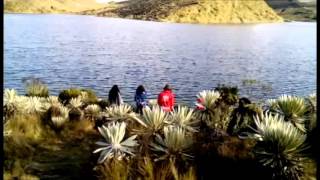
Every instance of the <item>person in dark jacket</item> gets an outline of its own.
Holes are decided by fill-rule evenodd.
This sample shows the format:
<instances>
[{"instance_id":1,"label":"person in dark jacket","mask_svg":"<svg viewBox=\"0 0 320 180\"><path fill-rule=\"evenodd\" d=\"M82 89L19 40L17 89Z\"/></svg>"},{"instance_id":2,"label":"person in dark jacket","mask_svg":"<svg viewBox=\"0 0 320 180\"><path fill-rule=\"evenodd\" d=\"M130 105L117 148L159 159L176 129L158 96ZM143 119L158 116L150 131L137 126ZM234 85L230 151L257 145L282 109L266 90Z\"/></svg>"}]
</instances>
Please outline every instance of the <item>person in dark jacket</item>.
<instances>
[{"instance_id":1,"label":"person in dark jacket","mask_svg":"<svg viewBox=\"0 0 320 180\"><path fill-rule=\"evenodd\" d=\"M175 99L174 94L172 92L171 88L167 83L163 89L163 91L159 94L158 99L158 104L165 112L169 112L173 111L174 107Z\"/></svg>"},{"instance_id":2,"label":"person in dark jacket","mask_svg":"<svg viewBox=\"0 0 320 180\"><path fill-rule=\"evenodd\" d=\"M123 104L123 101L121 96L120 91L117 85L114 85L109 92L108 98L110 105L118 105Z\"/></svg>"},{"instance_id":3,"label":"person in dark jacket","mask_svg":"<svg viewBox=\"0 0 320 180\"><path fill-rule=\"evenodd\" d=\"M139 85L136 90L136 92L134 98L135 103L136 101L137 112L141 114L142 114L142 109L147 106L147 94L144 87L141 85Z\"/></svg>"}]
</instances>

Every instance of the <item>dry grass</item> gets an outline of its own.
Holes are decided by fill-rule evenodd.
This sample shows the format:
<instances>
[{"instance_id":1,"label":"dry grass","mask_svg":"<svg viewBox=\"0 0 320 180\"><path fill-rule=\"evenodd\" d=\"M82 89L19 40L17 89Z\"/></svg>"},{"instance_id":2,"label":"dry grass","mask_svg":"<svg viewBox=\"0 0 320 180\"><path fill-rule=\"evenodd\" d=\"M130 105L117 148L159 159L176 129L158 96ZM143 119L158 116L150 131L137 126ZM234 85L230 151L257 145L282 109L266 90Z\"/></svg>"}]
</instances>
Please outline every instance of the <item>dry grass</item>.
<instances>
[{"instance_id":1,"label":"dry grass","mask_svg":"<svg viewBox=\"0 0 320 180\"><path fill-rule=\"evenodd\" d=\"M167 1L161 0L132 0L127 3L102 4L98 4L93 0L59 0L5 0L5 12L39 13L75 13L96 15L101 16L105 16L129 18L170 22L189 23L200 23L204 24L223 23L255 23L278 22L283 22L283 18L277 15L272 8L271 9L264 0L248 0L244 1L234 0L223 1L219 0L194 0L196 1L184 0Z\"/></svg>"},{"instance_id":2,"label":"dry grass","mask_svg":"<svg viewBox=\"0 0 320 180\"><path fill-rule=\"evenodd\" d=\"M200 4L195 5L187 6L177 10L178 11L173 12L167 17L161 20L170 22L193 23L202 23L206 24L219 23L246 23L277 22L281 22L284 20L276 14L263 0L247 1L239 1L235 0L231 1L224 1L202 0Z\"/></svg>"},{"instance_id":3,"label":"dry grass","mask_svg":"<svg viewBox=\"0 0 320 180\"><path fill-rule=\"evenodd\" d=\"M105 6L105 4L100 4L95 2L97 1L93 0L41 0L4 0L5 5L4 6L5 13L6 12L30 13L63 13L67 12L70 13L83 11L91 9L96 9L101 8Z\"/></svg>"},{"instance_id":4,"label":"dry grass","mask_svg":"<svg viewBox=\"0 0 320 180\"><path fill-rule=\"evenodd\" d=\"M13 118L9 119L4 126L4 131L9 133L9 137L10 135L17 136L22 136L25 138L30 139L36 141L40 140L44 134L44 132L40 116L36 115L28 115L16 114Z\"/></svg>"}]
</instances>

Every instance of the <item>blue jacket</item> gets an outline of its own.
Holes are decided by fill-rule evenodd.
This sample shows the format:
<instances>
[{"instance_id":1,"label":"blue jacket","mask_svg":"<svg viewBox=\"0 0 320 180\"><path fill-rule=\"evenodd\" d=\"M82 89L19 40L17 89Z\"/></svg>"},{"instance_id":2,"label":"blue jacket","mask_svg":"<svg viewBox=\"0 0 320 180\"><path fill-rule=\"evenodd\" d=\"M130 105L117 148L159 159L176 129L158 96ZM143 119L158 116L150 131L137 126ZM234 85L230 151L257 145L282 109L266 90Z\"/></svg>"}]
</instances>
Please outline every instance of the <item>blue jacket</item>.
<instances>
[{"instance_id":1,"label":"blue jacket","mask_svg":"<svg viewBox=\"0 0 320 180\"><path fill-rule=\"evenodd\" d=\"M135 100L137 106L146 106L147 104L147 99L146 92L141 93L143 94L135 94L134 100Z\"/></svg>"}]
</instances>

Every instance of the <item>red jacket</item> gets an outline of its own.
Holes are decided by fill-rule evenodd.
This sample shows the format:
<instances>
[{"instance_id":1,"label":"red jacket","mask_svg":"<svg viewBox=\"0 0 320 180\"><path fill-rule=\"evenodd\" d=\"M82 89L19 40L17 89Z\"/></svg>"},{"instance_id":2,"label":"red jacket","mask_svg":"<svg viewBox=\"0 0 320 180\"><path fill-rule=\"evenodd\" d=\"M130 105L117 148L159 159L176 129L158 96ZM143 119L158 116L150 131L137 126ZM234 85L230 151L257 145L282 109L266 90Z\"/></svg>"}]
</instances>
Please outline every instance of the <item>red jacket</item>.
<instances>
[{"instance_id":1,"label":"red jacket","mask_svg":"<svg viewBox=\"0 0 320 180\"><path fill-rule=\"evenodd\" d=\"M161 92L158 97L158 104L163 110L167 112L172 111L173 111L175 100L174 95L171 90L165 90Z\"/></svg>"}]
</instances>

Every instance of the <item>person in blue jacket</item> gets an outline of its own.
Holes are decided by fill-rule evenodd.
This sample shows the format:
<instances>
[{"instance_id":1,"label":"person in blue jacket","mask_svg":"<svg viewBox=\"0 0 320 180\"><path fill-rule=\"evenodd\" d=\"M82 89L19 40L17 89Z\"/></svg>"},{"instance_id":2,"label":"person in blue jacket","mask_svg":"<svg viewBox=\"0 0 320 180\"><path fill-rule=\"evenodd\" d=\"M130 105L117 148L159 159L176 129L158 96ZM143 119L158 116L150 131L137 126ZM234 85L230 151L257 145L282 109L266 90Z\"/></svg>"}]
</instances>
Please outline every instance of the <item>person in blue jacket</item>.
<instances>
[{"instance_id":1,"label":"person in blue jacket","mask_svg":"<svg viewBox=\"0 0 320 180\"><path fill-rule=\"evenodd\" d=\"M142 114L142 109L147 106L147 94L144 87L141 85L139 85L136 90L135 96L134 99L135 103L136 101L137 112L141 114Z\"/></svg>"}]
</instances>

